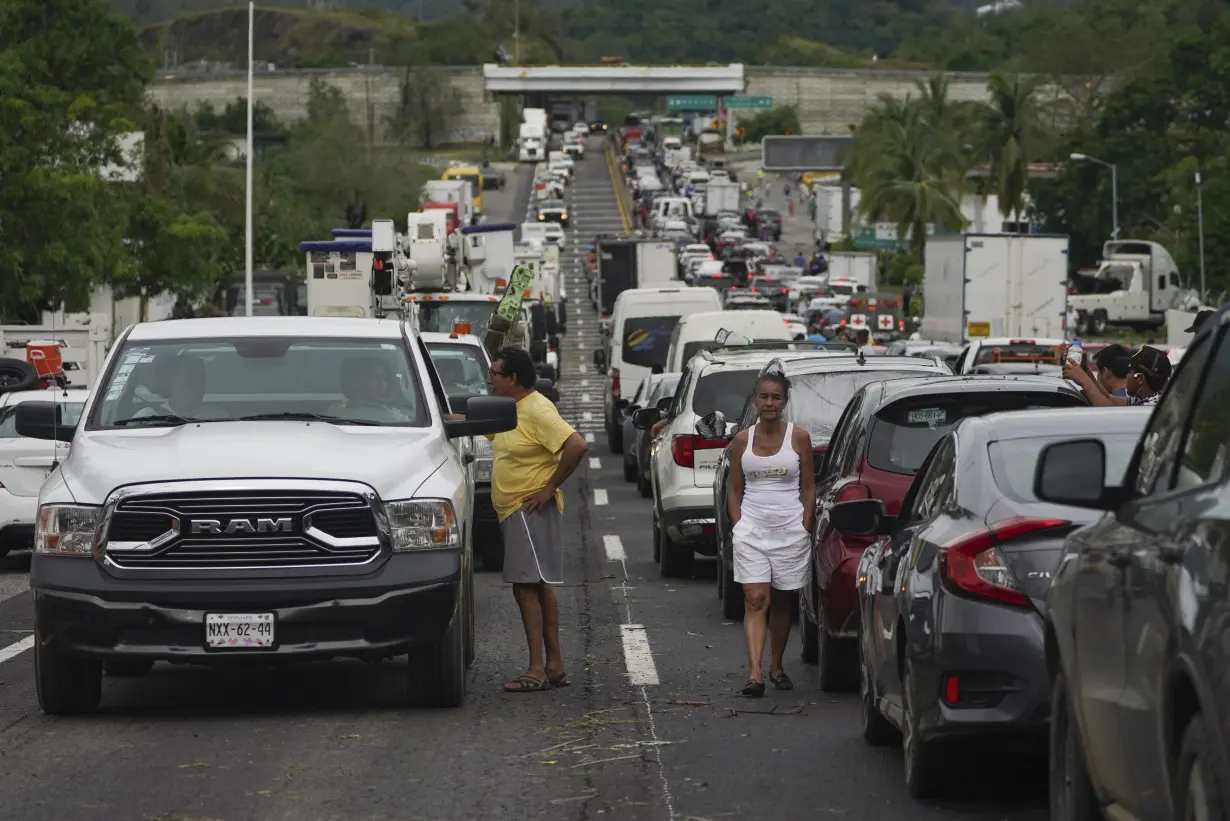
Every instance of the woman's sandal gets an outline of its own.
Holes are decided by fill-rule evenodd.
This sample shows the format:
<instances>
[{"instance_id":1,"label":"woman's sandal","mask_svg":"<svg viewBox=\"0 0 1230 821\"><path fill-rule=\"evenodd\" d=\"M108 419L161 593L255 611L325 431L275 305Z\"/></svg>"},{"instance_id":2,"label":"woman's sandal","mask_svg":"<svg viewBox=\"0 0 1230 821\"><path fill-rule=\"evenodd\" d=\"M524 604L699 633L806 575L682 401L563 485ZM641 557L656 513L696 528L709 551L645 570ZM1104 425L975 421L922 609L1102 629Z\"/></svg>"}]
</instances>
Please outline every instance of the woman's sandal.
<instances>
[{"instance_id":1,"label":"woman's sandal","mask_svg":"<svg viewBox=\"0 0 1230 821\"><path fill-rule=\"evenodd\" d=\"M764 681L759 681L749 680L744 686L741 692L745 697L763 697L766 689Z\"/></svg>"},{"instance_id":2,"label":"woman's sandal","mask_svg":"<svg viewBox=\"0 0 1230 821\"><path fill-rule=\"evenodd\" d=\"M551 689L552 686L550 681L546 679L538 679L532 676L524 675L514 680L506 683L503 686L504 691L510 693L519 693L545 691Z\"/></svg>"},{"instance_id":3,"label":"woman's sandal","mask_svg":"<svg viewBox=\"0 0 1230 821\"><path fill-rule=\"evenodd\" d=\"M777 690L793 690L794 686L792 681L787 674L783 673L775 678L770 676L770 680Z\"/></svg>"},{"instance_id":4,"label":"woman's sandal","mask_svg":"<svg viewBox=\"0 0 1230 821\"><path fill-rule=\"evenodd\" d=\"M562 688L570 686L570 681L566 672L562 672L554 676L548 676L548 682L552 688Z\"/></svg>"}]
</instances>

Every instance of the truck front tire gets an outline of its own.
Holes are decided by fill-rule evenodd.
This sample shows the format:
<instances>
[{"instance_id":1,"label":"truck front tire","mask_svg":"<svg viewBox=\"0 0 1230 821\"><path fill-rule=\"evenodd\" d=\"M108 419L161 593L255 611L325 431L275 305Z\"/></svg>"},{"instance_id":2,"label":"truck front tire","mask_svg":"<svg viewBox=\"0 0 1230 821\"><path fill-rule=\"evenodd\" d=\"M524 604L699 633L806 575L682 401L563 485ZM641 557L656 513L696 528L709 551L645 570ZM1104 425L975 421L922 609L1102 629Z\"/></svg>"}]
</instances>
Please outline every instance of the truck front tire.
<instances>
[{"instance_id":1,"label":"truck front tire","mask_svg":"<svg viewBox=\"0 0 1230 821\"><path fill-rule=\"evenodd\" d=\"M409 699L412 705L451 708L462 707L465 702L467 686L467 664L466 625L469 619L468 610L471 605L464 581L458 587L460 599L450 624L442 636L413 649L409 654Z\"/></svg>"},{"instance_id":2,"label":"truck front tire","mask_svg":"<svg viewBox=\"0 0 1230 821\"><path fill-rule=\"evenodd\" d=\"M37 698L42 711L49 715L59 715L89 713L96 710L101 700L103 666L101 660L68 654L45 642L36 629L34 653Z\"/></svg>"}]
</instances>

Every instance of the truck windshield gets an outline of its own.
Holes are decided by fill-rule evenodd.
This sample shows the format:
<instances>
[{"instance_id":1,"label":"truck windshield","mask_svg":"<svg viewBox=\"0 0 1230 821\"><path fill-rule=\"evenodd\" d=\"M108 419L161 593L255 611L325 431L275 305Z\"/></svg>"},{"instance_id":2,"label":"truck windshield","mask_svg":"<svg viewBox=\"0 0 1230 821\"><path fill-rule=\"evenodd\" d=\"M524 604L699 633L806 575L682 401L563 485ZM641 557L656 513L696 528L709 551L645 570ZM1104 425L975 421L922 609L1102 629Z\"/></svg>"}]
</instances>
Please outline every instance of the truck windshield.
<instances>
[{"instance_id":1,"label":"truck windshield","mask_svg":"<svg viewBox=\"0 0 1230 821\"><path fill-rule=\"evenodd\" d=\"M195 422L257 421L285 419L318 419L339 424L421 427L431 422L417 372L399 340L270 337L253 338L129 341L115 358L100 389L101 401L91 410L90 429L169 426Z\"/></svg>"},{"instance_id":2,"label":"truck windshield","mask_svg":"<svg viewBox=\"0 0 1230 821\"><path fill-rule=\"evenodd\" d=\"M447 395L451 397L455 395L489 395L490 391L486 381L489 365L484 351L476 346L442 343L429 343L427 347L435 368Z\"/></svg>"},{"instance_id":3,"label":"truck windshield","mask_svg":"<svg viewBox=\"0 0 1230 821\"><path fill-rule=\"evenodd\" d=\"M497 301L441 301L418 302L420 331L450 333L455 330L466 333L481 334L485 328L497 305ZM457 328L458 324L464 327ZM465 330L467 324L469 329Z\"/></svg>"}]
</instances>

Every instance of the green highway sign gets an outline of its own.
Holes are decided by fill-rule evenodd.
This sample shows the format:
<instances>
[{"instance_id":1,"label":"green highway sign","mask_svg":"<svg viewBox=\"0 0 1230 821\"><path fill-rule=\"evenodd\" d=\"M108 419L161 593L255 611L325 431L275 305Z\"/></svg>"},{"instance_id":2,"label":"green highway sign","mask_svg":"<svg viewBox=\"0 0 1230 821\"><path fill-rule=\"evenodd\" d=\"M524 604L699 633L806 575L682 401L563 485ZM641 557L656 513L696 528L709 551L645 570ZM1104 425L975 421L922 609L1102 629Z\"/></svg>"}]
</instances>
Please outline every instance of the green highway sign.
<instances>
[{"instance_id":1,"label":"green highway sign","mask_svg":"<svg viewBox=\"0 0 1230 821\"><path fill-rule=\"evenodd\" d=\"M712 95L672 95L667 97L667 108L674 110L710 111L717 109L717 97Z\"/></svg>"},{"instance_id":2,"label":"green highway sign","mask_svg":"<svg viewBox=\"0 0 1230 821\"><path fill-rule=\"evenodd\" d=\"M769 109L773 107L773 98L769 96L732 96L725 99L725 104L728 109Z\"/></svg>"}]
</instances>

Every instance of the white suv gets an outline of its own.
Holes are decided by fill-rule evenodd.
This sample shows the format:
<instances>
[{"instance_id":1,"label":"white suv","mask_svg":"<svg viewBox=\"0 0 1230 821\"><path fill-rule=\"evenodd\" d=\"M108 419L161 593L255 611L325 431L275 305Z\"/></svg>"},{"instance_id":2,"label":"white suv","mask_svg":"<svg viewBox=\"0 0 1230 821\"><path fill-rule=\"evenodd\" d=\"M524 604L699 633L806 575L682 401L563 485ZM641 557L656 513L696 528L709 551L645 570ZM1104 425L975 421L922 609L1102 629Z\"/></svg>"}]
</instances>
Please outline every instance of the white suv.
<instances>
[{"instance_id":1,"label":"white suv","mask_svg":"<svg viewBox=\"0 0 1230 821\"><path fill-rule=\"evenodd\" d=\"M764 345L750 350L748 345L700 352L687 363L665 416L667 423L651 447L650 466L653 506L654 556L664 576L673 577L689 575L695 554L716 556L716 539L713 488L715 470L728 439L707 439L697 434L696 421L717 409L728 419L737 419L753 386L756 374L773 359L787 360L842 355L784 344Z\"/></svg>"}]
</instances>

